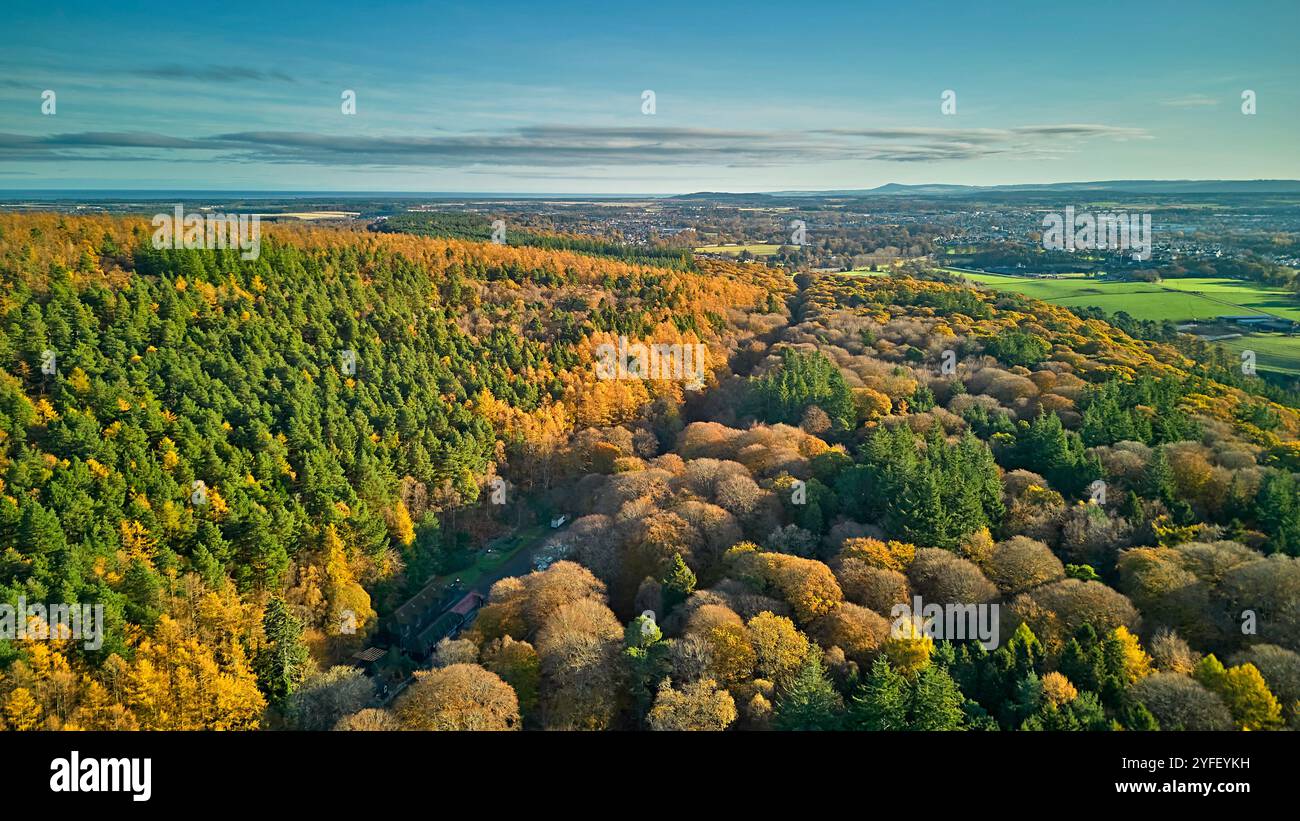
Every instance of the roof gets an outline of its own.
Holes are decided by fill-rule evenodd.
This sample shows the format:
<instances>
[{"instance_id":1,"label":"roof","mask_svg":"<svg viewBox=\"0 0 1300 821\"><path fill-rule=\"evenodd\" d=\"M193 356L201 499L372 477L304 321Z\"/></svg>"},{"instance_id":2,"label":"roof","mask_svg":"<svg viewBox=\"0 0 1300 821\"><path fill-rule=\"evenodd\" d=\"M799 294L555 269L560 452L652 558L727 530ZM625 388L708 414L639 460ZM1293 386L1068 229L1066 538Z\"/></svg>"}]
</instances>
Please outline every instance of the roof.
<instances>
[{"instance_id":1,"label":"roof","mask_svg":"<svg viewBox=\"0 0 1300 821\"><path fill-rule=\"evenodd\" d=\"M416 636L416 645L425 652L432 648L437 641L449 635L452 630L464 623L466 617L449 611L442 614Z\"/></svg>"},{"instance_id":2,"label":"roof","mask_svg":"<svg viewBox=\"0 0 1300 821\"><path fill-rule=\"evenodd\" d=\"M385 651L376 647L368 647L353 654L352 658L366 663L370 663L378 660L385 655Z\"/></svg>"},{"instance_id":3,"label":"roof","mask_svg":"<svg viewBox=\"0 0 1300 821\"><path fill-rule=\"evenodd\" d=\"M449 612L464 616L477 609L486 598L476 591L471 591L451 608Z\"/></svg>"},{"instance_id":4,"label":"roof","mask_svg":"<svg viewBox=\"0 0 1300 821\"><path fill-rule=\"evenodd\" d=\"M398 623L417 623L423 620L428 611L439 603L444 591L442 586L436 579L428 584L414 596L394 611L393 616Z\"/></svg>"}]
</instances>

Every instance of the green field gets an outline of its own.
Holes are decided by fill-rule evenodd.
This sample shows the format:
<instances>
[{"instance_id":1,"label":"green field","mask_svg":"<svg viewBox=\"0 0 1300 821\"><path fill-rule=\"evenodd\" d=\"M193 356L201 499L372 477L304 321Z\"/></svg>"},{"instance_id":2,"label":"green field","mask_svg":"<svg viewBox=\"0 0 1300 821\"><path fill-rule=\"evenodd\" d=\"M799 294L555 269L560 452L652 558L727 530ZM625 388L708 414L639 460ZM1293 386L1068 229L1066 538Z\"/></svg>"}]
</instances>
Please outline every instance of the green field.
<instances>
[{"instance_id":1,"label":"green field","mask_svg":"<svg viewBox=\"0 0 1300 821\"><path fill-rule=\"evenodd\" d=\"M1032 297L1071 307L1095 306L1111 312L1123 310L1135 318L1155 320L1203 320L1226 315L1267 314L1300 321L1300 300L1287 292L1237 280L1222 278L1189 278L1165 280L1159 283L1111 282L1091 280L1078 275L1064 275L1059 279L1038 279L972 272L949 268L944 270L990 288L1017 292Z\"/></svg>"},{"instance_id":2,"label":"green field","mask_svg":"<svg viewBox=\"0 0 1300 821\"><path fill-rule=\"evenodd\" d=\"M738 255L744 251L748 251L755 256L768 256L776 254L783 246L779 244L763 243L756 244L734 244L701 246L694 249L696 253Z\"/></svg>"},{"instance_id":3,"label":"green field","mask_svg":"<svg viewBox=\"0 0 1300 821\"><path fill-rule=\"evenodd\" d=\"M1225 306L1233 305L1247 309L1238 313L1264 313L1293 320L1300 320L1300 300L1294 294L1244 281L1222 278L1188 278L1168 280L1160 284L1164 287L1198 295L1203 299Z\"/></svg>"},{"instance_id":4,"label":"green field","mask_svg":"<svg viewBox=\"0 0 1300 821\"><path fill-rule=\"evenodd\" d=\"M541 541L548 533L547 529L540 524L514 533L490 543L490 551L484 550L477 553L473 564L438 578L446 585L458 578L465 587L473 586L483 575L491 572L511 559L523 549L534 545Z\"/></svg>"},{"instance_id":5,"label":"green field","mask_svg":"<svg viewBox=\"0 0 1300 821\"><path fill-rule=\"evenodd\" d=\"M1245 337L1219 341L1221 345L1231 351L1239 357L1243 350L1253 350L1256 354L1256 364L1258 369L1276 371L1293 375L1300 375L1300 337L1271 333L1269 334L1255 334Z\"/></svg>"},{"instance_id":6,"label":"green field","mask_svg":"<svg viewBox=\"0 0 1300 821\"><path fill-rule=\"evenodd\" d=\"M967 271L962 269L944 268L949 272L989 288L1014 292L1067 307L1097 307L1109 313L1124 311L1136 319L1181 321L1206 320L1221 316L1258 314L1300 320L1300 300L1290 293L1248 282L1217 277L1171 279L1156 283L1116 282L1097 281L1078 275L1063 275L1058 279L1038 279ZM1259 369L1300 374L1300 337L1277 334L1258 334L1222 342L1235 353L1247 349L1255 350Z\"/></svg>"}]
</instances>

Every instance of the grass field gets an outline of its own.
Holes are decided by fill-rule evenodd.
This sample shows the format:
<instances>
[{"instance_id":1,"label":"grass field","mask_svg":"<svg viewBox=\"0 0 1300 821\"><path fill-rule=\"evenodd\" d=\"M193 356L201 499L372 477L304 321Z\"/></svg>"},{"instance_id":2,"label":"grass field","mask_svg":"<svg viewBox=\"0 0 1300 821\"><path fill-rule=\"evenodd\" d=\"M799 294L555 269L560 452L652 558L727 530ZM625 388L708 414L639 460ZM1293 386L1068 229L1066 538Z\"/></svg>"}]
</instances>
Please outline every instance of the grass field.
<instances>
[{"instance_id":1,"label":"grass field","mask_svg":"<svg viewBox=\"0 0 1300 821\"><path fill-rule=\"evenodd\" d=\"M1256 365L1259 370L1270 370L1300 376L1300 337L1272 333L1252 335L1234 339L1223 340L1219 343L1239 357L1243 350L1253 350L1256 355Z\"/></svg>"},{"instance_id":2,"label":"grass field","mask_svg":"<svg viewBox=\"0 0 1300 821\"><path fill-rule=\"evenodd\" d=\"M757 244L734 244L701 246L694 249L698 253L737 255L744 251L748 251L755 256L769 256L777 253L784 246L777 244L759 243Z\"/></svg>"},{"instance_id":3,"label":"grass field","mask_svg":"<svg viewBox=\"0 0 1300 821\"><path fill-rule=\"evenodd\" d=\"M1097 307L1109 313L1124 311L1136 319L1184 321L1213 319L1218 316L1264 314L1300 321L1300 301L1287 292L1237 280L1209 277L1164 280L1159 283L1101 282L1078 276L1065 275L1059 279L1036 279L974 272L946 267L948 272L993 289L1010 291L1068 307ZM1222 342L1224 346L1237 353L1247 349L1256 351L1258 368L1300 375L1300 337L1277 334L1255 334Z\"/></svg>"},{"instance_id":4,"label":"grass field","mask_svg":"<svg viewBox=\"0 0 1300 821\"><path fill-rule=\"evenodd\" d=\"M449 583L456 579L460 579L462 585L467 588L473 586L484 574L492 571L512 558L522 549L537 543L547 535L548 531L543 525L537 525L497 540L491 544L491 551L480 551L470 566L438 578L445 583Z\"/></svg>"},{"instance_id":5,"label":"grass field","mask_svg":"<svg viewBox=\"0 0 1300 821\"><path fill-rule=\"evenodd\" d=\"M1300 301L1287 292L1241 281L1222 278L1191 278L1166 280L1159 283L1113 282L1096 281L1079 276L1064 275L1061 279L1036 279L971 272L950 268L945 270L990 288L1013 291L1032 297L1071 307L1095 306L1110 312L1124 310L1135 318L1155 320L1202 320L1227 315L1267 314L1300 321Z\"/></svg>"},{"instance_id":6,"label":"grass field","mask_svg":"<svg viewBox=\"0 0 1300 821\"><path fill-rule=\"evenodd\" d=\"M359 216L359 212L331 211L320 211L316 212L285 212L260 215L264 217L303 220L303 221L345 219Z\"/></svg>"},{"instance_id":7,"label":"grass field","mask_svg":"<svg viewBox=\"0 0 1300 821\"><path fill-rule=\"evenodd\" d=\"M1168 280L1160 284L1165 287L1187 293L1195 293L1204 299L1222 304L1239 306L1246 309L1242 314L1260 312L1293 320L1300 320L1300 300L1287 292L1243 281L1223 278L1189 278Z\"/></svg>"}]
</instances>

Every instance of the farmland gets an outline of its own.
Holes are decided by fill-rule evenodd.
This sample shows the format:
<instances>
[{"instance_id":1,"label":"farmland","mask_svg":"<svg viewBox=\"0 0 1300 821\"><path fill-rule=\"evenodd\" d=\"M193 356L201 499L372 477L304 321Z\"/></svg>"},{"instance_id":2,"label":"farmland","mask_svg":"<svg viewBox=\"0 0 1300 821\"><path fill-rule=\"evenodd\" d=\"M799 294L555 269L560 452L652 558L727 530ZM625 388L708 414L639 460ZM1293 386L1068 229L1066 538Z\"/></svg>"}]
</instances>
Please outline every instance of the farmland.
<instances>
[{"instance_id":1,"label":"farmland","mask_svg":"<svg viewBox=\"0 0 1300 821\"><path fill-rule=\"evenodd\" d=\"M1220 341L1223 346L1238 355L1244 350L1253 350L1257 356L1256 365L1259 370L1276 371L1293 375L1300 375L1300 337L1274 333L1256 334Z\"/></svg>"},{"instance_id":2,"label":"farmland","mask_svg":"<svg viewBox=\"0 0 1300 821\"><path fill-rule=\"evenodd\" d=\"M1067 275L1057 279L1037 279L945 269L970 281L996 289L1013 291L1069 307L1095 306L1110 312L1123 310L1138 319L1186 321L1208 319L1227 315L1268 314L1300 321L1300 302L1294 295L1252 283L1222 278L1193 278L1171 279L1156 283L1128 282L1109 282Z\"/></svg>"},{"instance_id":3,"label":"farmland","mask_svg":"<svg viewBox=\"0 0 1300 821\"><path fill-rule=\"evenodd\" d=\"M695 248L695 252L707 254L719 254L736 256L745 251L755 256L770 256L776 254L783 246L779 244L769 243L707 245Z\"/></svg>"},{"instance_id":4,"label":"farmland","mask_svg":"<svg viewBox=\"0 0 1300 821\"><path fill-rule=\"evenodd\" d=\"M1202 277L1170 279L1157 283L1099 281L1078 275L1066 275L1053 279L1025 278L947 268L947 272L960 275L969 281L994 289L1012 291L1070 308L1097 307L1109 313L1124 311L1136 319L1182 321L1205 320L1221 316L1269 315L1300 321L1300 299L1284 291L1247 282L1219 277ZM1256 350L1260 369L1300 374L1300 337L1277 334L1257 334L1224 341L1225 346L1234 351Z\"/></svg>"}]
</instances>

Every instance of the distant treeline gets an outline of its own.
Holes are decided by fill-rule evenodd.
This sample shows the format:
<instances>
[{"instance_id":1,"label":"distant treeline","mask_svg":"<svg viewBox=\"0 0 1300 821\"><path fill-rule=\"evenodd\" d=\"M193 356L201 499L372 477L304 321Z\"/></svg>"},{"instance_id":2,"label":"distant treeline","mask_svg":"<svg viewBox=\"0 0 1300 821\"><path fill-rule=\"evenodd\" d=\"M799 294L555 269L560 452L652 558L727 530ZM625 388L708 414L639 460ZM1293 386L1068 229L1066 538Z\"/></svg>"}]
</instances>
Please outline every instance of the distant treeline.
<instances>
[{"instance_id":1,"label":"distant treeline","mask_svg":"<svg viewBox=\"0 0 1300 821\"><path fill-rule=\"evenodd\" d=\"M1295 269L1272 262L1252 253L1248 256L1198 259L1179 259L1169 262L1153 261L1139 262L1128 259L1121 252L1096 252L1109 255L1103 260L1087 260L1069 252L1044 250L1033 244L1011 243L996 243L972 253L947 257L944 264L1008 273L1018 265L1032 272L1049 273L1081 272L1086 273L1104 272L1147 281L1188 277L1221 277L1248 281L1300 294L1300 277Z\"/></svg>"},{"instance_id":2,"label":"distant treeline","mask_svg":"<svg viewBox=\"0 0 1300 821\"><path fill-rule=\"evenodd\" d=\"M1223 347L1178 331L1176 322L1169 320L1148 320L1136 318L1124 311L1108 312L1096 306L1062 306L1079 318L1105 321L1134 338L1171 345L1197 364L1192 372L1237 388L1254 395L1292 406L1300 406L1300 379L1282 373L1262 372L1249 376L1242 375L1239 365ZM917 273L918 278L950 284L960 284L957 277L937 268ZM1003 305L1028 310L1033 299L1012 293L999 293Z\"/></svg>"},{"instance_id":3,"label":"distant treeline","mask_svg":"<svg viewBox=\"0 0 1300 821\"><path fill-rule=\"evenodd\" d=\"M565 250L619 259L632 263L652 265L686 271L698 271L690 250L661 247L639 247L600 238L556 233L540 233L507 225L504 243L514 246L534 247L549 250ZM372 228L378 231L488 242L492 237L492 221L488 216L474 213L439 212L407 212L375 223Z\"/></svg>"}]
</instances>

